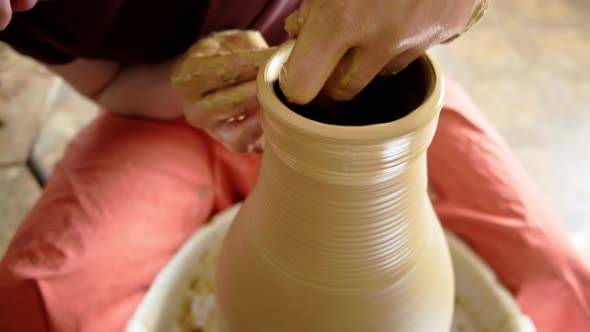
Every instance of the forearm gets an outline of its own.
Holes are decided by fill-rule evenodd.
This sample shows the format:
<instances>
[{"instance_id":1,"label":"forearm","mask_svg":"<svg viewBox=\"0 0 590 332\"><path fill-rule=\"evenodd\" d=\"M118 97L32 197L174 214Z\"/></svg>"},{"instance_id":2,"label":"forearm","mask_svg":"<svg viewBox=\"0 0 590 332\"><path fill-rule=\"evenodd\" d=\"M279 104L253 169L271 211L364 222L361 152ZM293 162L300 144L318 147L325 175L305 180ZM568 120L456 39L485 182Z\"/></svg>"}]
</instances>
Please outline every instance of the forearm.
<instances>
[{"instance_id":1,"label":"forearm","mask_svg":"<svg viewBox=\"0 0 590 332\"><path fill-rule=\"evenodd\" d=\"M112 62L83 60L77 60L72 63L58 66L48 64L49 68L62 77L83 95L95 101L108 112L125 115L159 119L173 119L182 116L182 99L174 90L169 79L172 61L166 63L151 65L143 65L124 67Z\"/></svg>"},{"instance_id":2,"label":"forearm","mask_svg":"<svg viewBox=\"0 0 590 332\"><path fill-rule=\"evenodd\" d=\"M86 97L93 100L115 79L120 69L120 65L114 62L78 59L70 63L62 65L45 64L51 71L60 76L81 94Z\"/></svg>"},{"instance_id":3,"label":"forearm","mask_svg":"<svg viewBox=\"0 0 590 332\"><path fill-rule=\"evenodd\" d=\"M171 61L165 63L153 65L143 65L124 68L118 72L117 76L95 98L97 102L111 112L118 114L144 117L155 119L174 119L183 116L183 102L182 98L174 89L170 81L170 75L173 62Z\"/></svg>"}]
</instances>

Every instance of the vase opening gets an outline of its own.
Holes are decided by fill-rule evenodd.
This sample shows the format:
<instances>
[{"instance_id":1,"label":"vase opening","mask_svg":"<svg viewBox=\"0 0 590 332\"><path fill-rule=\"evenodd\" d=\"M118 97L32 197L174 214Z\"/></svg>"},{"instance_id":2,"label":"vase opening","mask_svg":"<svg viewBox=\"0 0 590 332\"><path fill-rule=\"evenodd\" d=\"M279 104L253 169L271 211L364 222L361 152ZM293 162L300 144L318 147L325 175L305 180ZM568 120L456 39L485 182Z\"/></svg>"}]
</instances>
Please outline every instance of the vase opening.
<instances>
[{"instance_id":1,"label":"vase opening","mask_svg":"<svg viewBox=\"0 0 590 332\"><path fill-rule=\"evenodd\" d=\"M279 48L258 73L257 82L257 93L263 113L262 121L265 135L280 131L282 137L292 135L314 139L321 138L348 145L362 143L390 140L421 131L428 131L436 122L444 100L444 78L436 61L425 53L398 74L388 77L377 76L352 100L344 102L326 101L326 96L320 97L306 105L299 105L287 102L278 84L284 66L295 43L289 42Z\"/></svg>"},{"instance_id":2,"label":"vase opening","mask_svg":"<svg viewBox=\"0 0 590 332\"><path fill-rule=\"evenodd\" d=\"M274 92L279 99L287 108L304 117L325 124L341 126L363 126L393 122L406 116L421 105L426 98L432 85L432 77L429 66L423 58L419 58L397 74L388 77L382 76L377 76L357 95L349 101L337 102L321 95L306 105L300 105L289 102L282 92L277 81L274 82Z\"/></svg>"}]
</instances>

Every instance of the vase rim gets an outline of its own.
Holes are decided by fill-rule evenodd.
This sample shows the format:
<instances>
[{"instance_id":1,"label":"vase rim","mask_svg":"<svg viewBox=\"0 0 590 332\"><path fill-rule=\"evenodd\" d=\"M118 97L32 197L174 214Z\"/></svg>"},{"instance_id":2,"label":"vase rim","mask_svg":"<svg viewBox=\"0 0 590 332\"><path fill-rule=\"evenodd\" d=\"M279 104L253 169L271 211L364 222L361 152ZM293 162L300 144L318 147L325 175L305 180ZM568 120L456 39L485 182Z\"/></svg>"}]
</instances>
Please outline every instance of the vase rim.
<instances>
[{"instance_id":1,"label":"vase rim","mask_svg":"<svg viewBox=\"0 0 590 332\"><path fill-rule=\"evenodd\" d=\"M379 140L395 138L411 133L433 121L438 115L444 103L445 89L445 81L439 64L433 57L426 53L419 58L427 67L427 71L431 77L429 86L422 102L418 107L405 116L390 122L358 126L346 126L322 123L303 116L293 111L284 104L277 95L274 89L274 84L279 78L284 64L287 60L294 45L294 40L290 40L279 47L260 70L257 79L257 87L258 95L263 111L268 113L285 125L304 133L329 139L346 140Z\"/></svg>"}]
</instances>

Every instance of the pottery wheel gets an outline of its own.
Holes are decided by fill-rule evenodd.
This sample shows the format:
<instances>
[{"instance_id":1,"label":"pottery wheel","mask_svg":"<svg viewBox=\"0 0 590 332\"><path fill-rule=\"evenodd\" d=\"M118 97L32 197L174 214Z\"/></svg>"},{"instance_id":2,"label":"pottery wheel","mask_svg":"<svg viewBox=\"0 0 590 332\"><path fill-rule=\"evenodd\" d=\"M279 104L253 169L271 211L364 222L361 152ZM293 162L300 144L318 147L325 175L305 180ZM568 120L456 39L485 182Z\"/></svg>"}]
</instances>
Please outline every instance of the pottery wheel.
<instances>
[{"instance_id":1,"label":"pottery wheel","mask_svg":"<svg viewBox=\"0 0 590 332\"><path fill-rule=\"evenodd\" d=\"M127 332L149 332L164 331L187 332L218 332L215 322L214 312L215 300L214 274L217 258L223 238L239 208L239 204L215 216L210 223L199 231L188 241L156 279L145 298L128 325ZM482 332L486 331L507 332L534 332L535 330L528 318L522 314L510 295L497 280L492 270L466 245L452 234L446 234L450 249L454 266L456 287L456 304L451 332Z\"/></svg>"}]
</instances>

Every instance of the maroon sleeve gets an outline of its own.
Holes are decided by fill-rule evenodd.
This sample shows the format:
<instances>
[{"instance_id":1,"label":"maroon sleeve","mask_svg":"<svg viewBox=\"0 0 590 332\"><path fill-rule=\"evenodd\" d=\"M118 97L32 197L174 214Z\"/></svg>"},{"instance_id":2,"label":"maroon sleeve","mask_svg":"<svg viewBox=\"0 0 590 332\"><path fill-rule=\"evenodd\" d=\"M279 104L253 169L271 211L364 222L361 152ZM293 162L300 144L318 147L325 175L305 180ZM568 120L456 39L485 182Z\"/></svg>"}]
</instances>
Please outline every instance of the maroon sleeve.
<instances>
[{"instance_id":1,"label":"maroon sleeve","mask_svg":"<svg viewBox=\"0 0 590 332\"><path fill-rule=\"evenodd\" d=\"M6 42L18 51L43 62L52 63L66 63L80 56L92 55L99 56L99 52L107 37L109 28L115 19L120 5L124 0L52 0L50 1L39 1L33 9L25 12L13 13L13 17L7 28L0 32L0 39Z\"/></svg>"},{"instance_id":2,"label":"maroon sleeve","mask_svg":"<svg viewBox=\"0 0 590 332\"><path fill-rule=\"evenodd\" d=\"M0 40L1 40L7 43L18 52L24 55L32 57L41 62L51 64L64 64L70 62L75 58L74 56L56 48L41 38L27 31L20 31L13 26L5 33L0 34Z\"/></svg>"},{"instance_id":3,"label":"maroon sleeve","mask_svg":"<svg viewBox=\"0 0 590 332\"><path fill-rule=\"evenodd\" d=\"M98 59L113 61L126 64L149 63L165 61L184 52L199 38L212 32L230 29L252 29L259 30L271 45L278 44L288 37L284 29L284 18L298 7L300 0L98 0L53 0L39 2L32 10L14 14L12 21L6 29L0 32L0 40L5 41L18 51L45 63L66 63L76 58Z\"/></svg>"}]
</instances>

